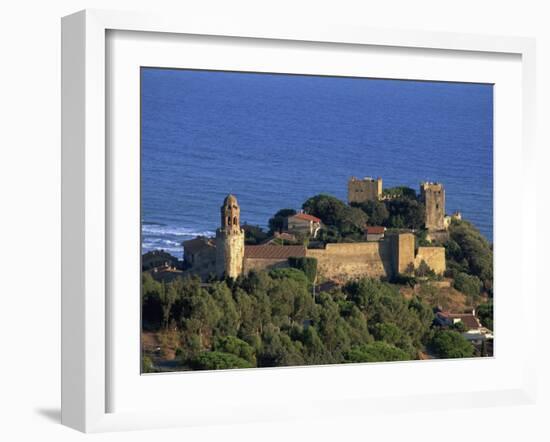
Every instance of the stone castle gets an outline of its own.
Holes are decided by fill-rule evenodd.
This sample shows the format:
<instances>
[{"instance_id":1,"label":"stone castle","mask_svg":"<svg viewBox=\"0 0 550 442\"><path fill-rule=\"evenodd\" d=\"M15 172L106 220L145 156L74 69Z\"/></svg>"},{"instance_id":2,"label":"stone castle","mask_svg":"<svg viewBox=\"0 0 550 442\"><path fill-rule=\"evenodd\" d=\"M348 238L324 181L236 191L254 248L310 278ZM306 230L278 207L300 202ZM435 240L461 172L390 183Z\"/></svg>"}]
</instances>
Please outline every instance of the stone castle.
<instances>
[{"instance_id":1,"label":"stone castle","mask_svg":"<svg viewBox=\"0 0 550 442\"><path fill-rule=\"evenodd\" d=\"M426 210L426 214L425 227L429 232L446 230L445 217L445 191L442 184L438 183L425 182L421 183L420 192L420 200L424 203Z\"/></svg>"},{"instance_id":2,"label":"stone castle","mask_svg":"<svg viewBox=\"0 0 550 442\"><path fill-rule=\"evenodd\" d=\"M221 207L221 223L217 230L215 239L200 237L184 242L184 261L189 271L206 279L213 273L220 277L226 276L235 278L252 270L266 270L289 266L289 258L311 257L317 259L319 276L324 279L342 282L352 279L365 276L376 278L390 278L402 273L408 273L417 268L424 262L437 274L442 274L445 270L445 252L443 247L415 247L415 235L409 232L389 234L377 241L327 244L321 249L310 249L302 245L245 245L245 234L240 225L240 208L235 195L227 195Z\"/></svg>"},{"instance_id":3,"label":"stone castle","mask_svg":"<svg viewBox=\"0 0 550 442\"><path fill-rule=\"evenodd\" d=\"M379 200L382 195L382 178L379 177L376 179L370 177L366 177L362 179L357 179L356 177L352 177L348 182L348 200L349 204L356 203L362 203L371 200Z\"/></svg>"},{"instance_id":4,"label":"stone castle","mask_svg":"<svg viewBox=\"0 0 550 442\"><path fill-rule=\"evenodd\" d=\"M445 239L445 233L452 219L461 219L461 214L457 212L450 216L446 215L445 210L445 191L444 187L441 183L431 182L422 182L420 185L420 201L425 205L426 213L425 226L431 238L436 239ZM378 201L390 197L383 194L382 178L378 177L377 179L366 177L361 179L352 176L348 182L348 203L363 203L369 201Z\"/></svg>"}]
</instances>

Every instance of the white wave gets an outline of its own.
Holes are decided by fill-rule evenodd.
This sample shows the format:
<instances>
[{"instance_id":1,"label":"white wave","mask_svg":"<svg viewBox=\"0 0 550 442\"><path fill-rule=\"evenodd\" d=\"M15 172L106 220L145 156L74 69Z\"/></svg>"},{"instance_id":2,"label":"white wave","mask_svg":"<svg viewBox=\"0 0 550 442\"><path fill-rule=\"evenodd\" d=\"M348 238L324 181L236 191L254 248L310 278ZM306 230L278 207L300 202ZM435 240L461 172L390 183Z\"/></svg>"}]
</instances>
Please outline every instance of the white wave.
<instances>
[{"instance_id":1,"label":"white wave","mask_svg":"<svg viewBox=\"0 0 550 442\"><path fill-rule=\"evenodd\" d=\"M207 230L199 230L183 227L169 226L165 226L157 224L142 224L142 235L150 235L165 236L163 235L182 236L194 237L197 236L213 236L215 232Z\"/></svg>"},{"instance_id":2,"label":"white wave","mask_svg":"<svg viewBox=\"0 0 550 442\"><path fill-rule=\"evenodd\" d=\"M160 238L153 238L149 237L144 239L143 244L148 244L155 247L162 246L168 246L177 247L181 246L181 241L176 241L168 239Z\"/></svg>"}]
</instances>

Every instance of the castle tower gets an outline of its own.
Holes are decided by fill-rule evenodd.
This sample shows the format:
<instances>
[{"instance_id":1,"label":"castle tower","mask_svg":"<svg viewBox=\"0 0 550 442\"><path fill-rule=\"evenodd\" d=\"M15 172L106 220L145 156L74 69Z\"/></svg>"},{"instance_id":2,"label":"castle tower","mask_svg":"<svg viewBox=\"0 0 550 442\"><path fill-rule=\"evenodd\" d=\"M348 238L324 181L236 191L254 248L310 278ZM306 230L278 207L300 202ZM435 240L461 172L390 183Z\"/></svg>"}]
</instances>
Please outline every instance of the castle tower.
<instances>
[{"instance_id":1,"label":"castle tower","mask_svg":"<svg viewBox=\"0 0 550 442\"><path fill-rule=\"evenodd\" d=\"M382 178L379 177L376 179L370 177L366 177L362 179L358 179L352 176L348 182L348 203L362 203L368 201L378 200L382 193Z\"/></svg>"},{"instance_id":2,"label":"castle tower","mask_svg":"<svg viewBox=\"0 0 550 442\"><path fill-rule=\"evenodd\" d=\"M445 230L445 191L442 183L423 182L420 187L421 195L421 199L425 206L426 210L426 216L425 225L428 231L438 231Z\"/></svg>"},{"instance_id":3,"label":"castle tower","mask_svg":"<svg viewBox=\"0 0 550 442\"><path fill-rule=\"evenodd\" d=\"M240 226L240 209L236 197L230 194L224 200L221 210L221 226L216 232L216 272L218 277L227 276L227 277L236 278L242 273L244 261L244 241L245 235Z\"/></svg>"},{"instance_id":4,"label":"castle tower","mask_svg":"<svg viewBox=\"0 0 550 442\"><path fill-rule=\"evenodd\" d=\"M411 233L398 233L390 236L393 246L393 270L395 274L408 274L414 269L415 249L415 236Z\"/></svg>"}]
</instances>

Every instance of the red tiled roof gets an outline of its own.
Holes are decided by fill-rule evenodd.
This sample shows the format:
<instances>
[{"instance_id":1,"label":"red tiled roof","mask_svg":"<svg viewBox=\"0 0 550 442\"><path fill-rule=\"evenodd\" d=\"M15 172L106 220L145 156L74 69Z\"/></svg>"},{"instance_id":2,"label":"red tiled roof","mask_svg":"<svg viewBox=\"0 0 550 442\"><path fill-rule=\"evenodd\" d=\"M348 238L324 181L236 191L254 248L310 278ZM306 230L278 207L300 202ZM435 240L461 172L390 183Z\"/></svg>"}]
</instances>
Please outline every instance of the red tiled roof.
<instances>
[{"instance_id":1,"label":"red tiled roof","mask_svg":"<svg viewBox=\"0 0 550 442\"><path fill-rule=\"evenodd\" d=\"M481 325L478 319L472 314L455 314L451 313L446 315L448 318L453 319L460 319L467 329L471 330L472 329L477 329L481 327Z\"/></svg>"},{"instance_id":2,"label":"red tiled roof","mask_svg":"<svg viewBox=\"0 0 550 442\"><path fill-rule=\"evenodd\" d=\"M311 215L304 213L299 213L292 216L291 217L291 218L295 218L303 220L310 221L318 223L322 222L321 221L320 219L312 215Z\"/></svg>"},{"instance_id":3,"label":"red tiled roof","mask_svg":"<svg viewBox=\"0 0 550 442\"><path fill-rule=\"evenodd\" d=\"M385 232L386 228L382 226L367 226L365 229L366 233L369 234L382 234Z\"/></svg>"},{"instance_id":4,"label":"red tiled roof","mask_svg":"<svg viewBox=\"0 0 550 442\"><path fill-rule=\"evenodd\" d=\"M306 257L306 248L302 245L289 245L285 246L277 245L245 245L245 258L260 259L287 259L291 257Z\"/></svg>"}]
</instances>

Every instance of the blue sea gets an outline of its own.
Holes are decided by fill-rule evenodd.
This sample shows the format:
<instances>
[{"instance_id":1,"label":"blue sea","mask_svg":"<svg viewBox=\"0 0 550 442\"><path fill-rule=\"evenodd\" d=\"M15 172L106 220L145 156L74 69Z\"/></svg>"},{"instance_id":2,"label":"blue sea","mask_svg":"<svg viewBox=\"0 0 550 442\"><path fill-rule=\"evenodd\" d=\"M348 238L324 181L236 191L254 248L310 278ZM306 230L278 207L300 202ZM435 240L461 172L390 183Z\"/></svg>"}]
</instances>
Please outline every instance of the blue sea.
<instances>
[{"instance_id":1,"label":"blue sea","mask_svg":"<svg viewBox=\"0 0 550 442\"><path fill-rule=\"evenodd\" d=\"M219 224L219 208L227 193L234 193L240 202L242 222L262 226L280 208L299 208L308 197L327 192L346 201L348 177L381 176L385 187L404 185L418 190L420 182L425 180L442 182L446 190L446 212L459 210L491 241L493 225L493 85L375 79L142 68L141 75L142 222L143 250L164 249L182 258L181 242L197 235L212 235Z\"/></svg>"}]
</instances>

